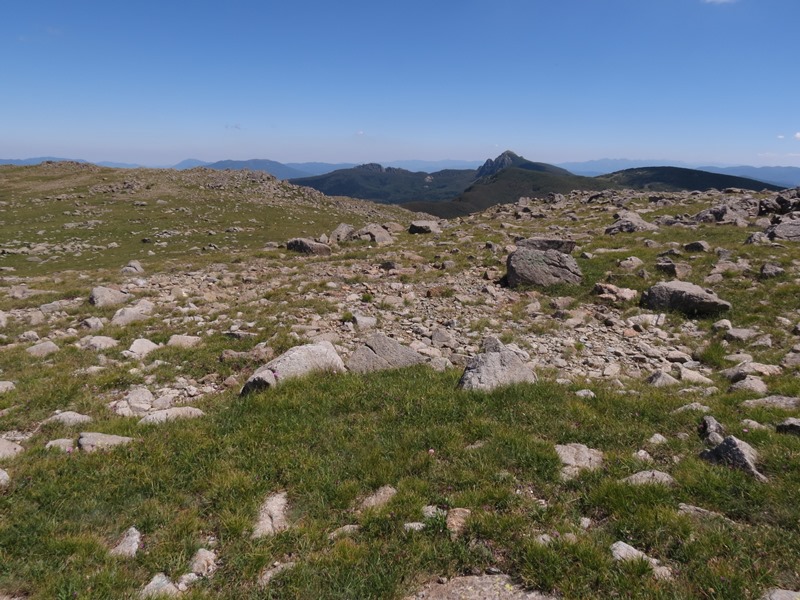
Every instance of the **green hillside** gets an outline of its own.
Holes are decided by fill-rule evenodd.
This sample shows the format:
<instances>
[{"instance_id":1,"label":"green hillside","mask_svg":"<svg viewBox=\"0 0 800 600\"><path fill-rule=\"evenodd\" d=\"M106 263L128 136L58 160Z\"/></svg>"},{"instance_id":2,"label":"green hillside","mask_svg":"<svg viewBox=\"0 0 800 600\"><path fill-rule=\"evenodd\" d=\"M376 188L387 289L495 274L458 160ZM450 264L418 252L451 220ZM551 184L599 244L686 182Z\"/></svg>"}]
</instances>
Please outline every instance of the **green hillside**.
<instances>
[{"instance_id":1,"label":"green hillside","mask_svg":"<svg viewBox=\"0 0 800 600\"><path fill-rule=\"evenodd\" d=\"M615 186L662 191L698 190L705 191L711 189L740 188L759 191L764 189L774 191L782 189L782 187L747 178L704 171L677 167L643 167L623 170L594 178L599 181L606 181Z\"/></svg>"},{"instance_id":2,"label":"green hillside","mask_svg":"<svg viewBox=\"0 0 800 600\"><path fill-rule=\"evenodd\" d=\"M390 204L397 204L410 201L442 201L449 200L458 195L476 179L476 171L448 169L433 173L415 172L394 168L385 168L380 165L372 163L348 169L337 170L320 176L292 179L290 183L313 188L333 197L338 195Z\"/></svg>"}]
</instances>

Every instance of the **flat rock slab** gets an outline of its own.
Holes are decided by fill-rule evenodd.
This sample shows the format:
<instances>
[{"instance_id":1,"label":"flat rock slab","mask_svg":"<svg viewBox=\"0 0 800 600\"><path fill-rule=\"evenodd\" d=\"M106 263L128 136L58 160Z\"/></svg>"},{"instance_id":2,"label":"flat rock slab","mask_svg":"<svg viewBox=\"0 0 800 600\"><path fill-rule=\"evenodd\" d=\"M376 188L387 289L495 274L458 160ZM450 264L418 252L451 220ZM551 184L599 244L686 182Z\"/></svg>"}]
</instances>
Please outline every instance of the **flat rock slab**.
<instances>
[{"instance_id":1,"label":"flat rock slab","mask_svg":"<svg viewBox=\"0 0 800 600\"><path fill-rule=\"evenodd\" d=\"M202 342L202 338L198 336L182 335L176 335L178 334L170 336L166 346L184 348L193 348Z\"/></svg>"},{"instance_id":2,"label":"flat rock slab","mask_svg":"<svg viewBox=\"0 0 800 600\"><path fill-rule=\"evenodd\" d=\"M458 384L459 389L471 390L490 391L499 387L519 383L535 383L538 379L533 370L513 351L505 349L499 352L488 352L477 355L469 360Z\"/></svg>"},{"instance_id":3,"label":"flat rock slab","mask_svg":"<svg viewBox=\"0 0 800 600\"><path fill-rule=\"evenodd\" d=\"M56 352L58 352L59 348L53 341L46 340L26 349L26 352L32 356L39 358L46 357Z\"/></svg>"},{"instance_id":4,"label":"flat rock slab","mask_svg":"<svg viewBox=\"0 0 800 600\"><path fill-rule=\"evenodd\" d=\"M717 314L724 311L730 310L732 304L719 298L716 294L691 283L680 281L671 281L656 284L643 293L641 303L643 307L655 310L673 310L681 312L689 316L705 316Z\"/></svg>"},{"instance_id":5,"label":"flat rock slab","mask_svg":"<svg viewBox=\"0 0 800 600\"><path fill-rule=\"evenodd\" d=\"M15 385L13 382L9 381L0 381L0 394L9 392L14 390L15 389Z\"/></svg>"},{"instance_id":6,"label":"flat rock slab","mask_svg":"<svg viewBox=\"0 0 800 600\"><path fill-rule=\"evenodd\" d=\"M772 395L767 397L748 400L743 402L742 405L749 408L761 407L768 408L773 408L787 410L791 410L800 408L800 398L777 395Z\"/></svg>"},{"instance_id":7,"label":"flat rock slab","mask_svg":"<svg viewBox=\"0 0 800 600\"><path fill-rule=\"evenodd\" d=\"M57 422L66 425L74 425L92 422L92 417L72 411L62 411L64 412L59 412L44 420L43 423Z\"/></svg>"},{"instance_id":8,"label":"flat rock slab","mask_svg":"<svg viewBox=\"0 0 800 600\"><path fill-rule=\"evenodd\" d=\"M159 424L178 419L186 419L202 417L206 414L201 410L197 408L188 406L182 406L178 407L174 407L162 410L158 410L148 414L138 422L139 425L152 424Z\"/></svg>"},{"instance_id":9,"label":"flat rock slab","mask_svg":"<svg viewBox=\"0 0 800 600\"><path fill-rule=\"evenodd\" d=\"M384 485L375 492L363 500L360 505L359 512L362 511L373 508L379 508L385 505L397 494L397 490L393 487L389 485Z\"/></svg>"},{"instance_id":10,"label":"flat rock slab","mask_svg":"<svg viewBox=\"0 0 800 600\"><path fill-rule=\"evenodd\" d=\"M116 446L128 444L133 441L133 438L122 436L93 432L82 432L79 437L78 444L81 449L86 452L93 452L97 450L102 450L111 448Z\"/></svg>"},{"instance_id":11,"label":"flat rock slab","mask_svg":"<svg viewBox=\"0 0 800 600\"><path fill-rule=\"evenodd\" d=\"M241 390L240 395L245 395L254 391L274 386L280 381L304 376L314 372L329 372L340 373L346 371L345 366L332 344L328 340L316 343L294 347L261 367L250 377Z\"/></svg>"},{"instance_id":12,"label":"flat rock slab","mask_svg":"<svg viewBox=\"0 0 800 600\"><path fill-rule=\"evenodd\" d=\"M591 449L582 444L576 443L572 443L564 445L556 445L555 450L564 466L561 472L561 478L564 480L569 480L577 476L581 470L597 470L602 464L603 458L603 454L600 450Z\"/></svg>"},{"instance_id":13,"label":"flat rock slab","mask_svg":"<svg viewBox=\"0 0 800 600\"><path fill-rule=\"evenodd\" d=\"M354 372L364 373L399 368L403 368L423 363L426 359L414 350L389 337L382 333L375 333L368 337L363 345L357 348L351 356L347 364L347 369Z\"/></svg>"},{"instance_id":14,"label":"flat rock slab","mask_svg":"<svg viewBox=\"0 0 800 600\"><path fill-rule=\"evenodd\" d=\"M130 527L123 535L116 545L109 552L110 555L126 558L133 558L139 550L141 543L141 533L134 527Z\"/></svg>"},{"instance_id":15,"label":"flat rock slab","mask_svg":"<svg viewBox=\"0 0 800 600\"><path fill-rule=\"evenodd\" d=\"M289 528L288 511L288 496L286 492L279 492L269 495L260 507L259 514L252 536L253 539L275 535L280 532Z\"/></svg>"},{"instance_id":16,"label":"flat rock slab","mask_svg":"<svg viewBox=\"0 0 800 600\"><path fill-rule=\"evenodd\" d=\"M622 480L622 482L632 485L658 485L673 486L677 484L673 477L666 473L655 470L648 470L644 471L638 472Z\"/></svg>"},{"instance_id":17,"label":"flat rock slab","mask_svg":"<svg viewBox=\"0 0 800 600\"><path fill-rule=\"evenodd\" d=\"M5 439L0 438L0 459L7 459L12 458L18 454L24 451L24 448L20 445Z\"/></svg>"},{"instance_id":18,"label":"flat rock slab","mask_svg":"<svg viewBox=\"0 0 800 600\"><path fill-rule=\"evenodd\" d=\"M483 575L481 576L466 576L454 578L442 584L437 582L431 583L414 595L408 597L404 600L557 600L557 598L537 591L528 591L514 583L508 575Z\"/></svg>"},{"instance_id":19,"label":"flat rock slab","mask_svg":"<svg viewBox=\"0 0 800 600\"><path fill-rule=\"evenodd\" d=\"M728 436L718 445L713 449L704 451L700 454L700 458L716 464L720 464L743 470L757 479L762 482L766 482L767 478L757 470L756 465L758 459L758 455L755 449L745 442L733 436Z\"/></svg>"}]
</instances>

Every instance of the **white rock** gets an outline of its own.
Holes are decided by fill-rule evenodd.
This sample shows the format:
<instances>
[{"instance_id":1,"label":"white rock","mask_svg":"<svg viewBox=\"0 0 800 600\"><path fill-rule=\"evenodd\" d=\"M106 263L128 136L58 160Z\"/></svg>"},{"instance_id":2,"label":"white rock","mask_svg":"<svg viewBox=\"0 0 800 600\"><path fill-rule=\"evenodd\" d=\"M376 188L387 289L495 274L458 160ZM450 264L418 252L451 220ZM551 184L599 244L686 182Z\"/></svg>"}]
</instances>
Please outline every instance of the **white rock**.
<instances>
[{"instance_id":1,"label":"white rock","mask_svg":"<svg viewBox=\"0 0 800 600\"><path fill-rule=\"evenodd\" d=\"M113 556L117 556L127 558L131 558L135 556L139 549L141 544L141 533L134 527L130 527L123 535L115 547L108 552Z\"/></svg>"},{"instance_id":2,"label":"white rock","mask_svg":"<svg viewBox=\"0 0 800 600\"><path fill-rule=\"evenodd\" d=\"M139 425L150 424L158 424L177 419L197 418L205 415L205 413L199 409L189 406L183 406L170 408L149 413L138 422Z\"/></svg>"},{"instance_id":3,"label":"white rock","mask_svg":"<svg viewBox=\"0 0 800 600\"><path fill-rule=\"evenodd\" d=\"M15 389L15 385L13 382L9 381L0 381L0 394L12 391Z\"/></svg>"},{"instance_id":4,"label":"white rock","mask_svg":"<svg viewBox=\"0 0 800 600\"><path fill-rule=\"evenodd\" d=\"M157 573L151 580L140 592L139 597L144 599L164 597L166 596L171 597L180 595L180 591L176 585L163 573Z\"/></svg>"},{"instance_id":5,"label":"white rock","mask_svg":"<svg viewBox=\"0 0 800 600\"><path fill-rule=\"evenodd\" d=\"M184 348L192 348L198 345L203 340L199 336L181 335L172 335L168 341L166 346Z\"/></svg>"},{"instance_id":6,"label":"white rock","mask_svg":"<svg viewBox=\"0 0 800 600\"><path fill-rule=\"evenodd\" d=\"M286 492L279 492L269 495L260 508L257 522L252 535L254 539L268 536L272 536L284 530L288 529L289 525L288 518L288 496Z\"/></svg>"},{"instance_id":7,"label":"white rock","mask_svg":"<svg viewBox=\"0 0 800 600\"><path fill-rule=\"evenodd\" d=\"M0 488L2 488L8 486L10 482L10 477L8 473L3 469L0 468Z\"/></svg>"},{"instance_id":8,"label":"white rock","mask_svg":"<svg viewBox=\"0 0 800 600\"><path fill-rule=\"evenodd\" d=\"M7 459L12 458L23 451L25 449L18 444L2 438L0 438L0 459Z\"/></svg>"},{"instance_id":9,"label":"white rock","mask_svg":"<svg viewBox=\"0 0 800 600\"><path fill-rule=\"evenodd\" d=\"M92 417L72 411L64 411L62 412L58 412L43 421L45 423L57 422L68 426L91 422L92 421Z\"/></svg>"}]
</instances>

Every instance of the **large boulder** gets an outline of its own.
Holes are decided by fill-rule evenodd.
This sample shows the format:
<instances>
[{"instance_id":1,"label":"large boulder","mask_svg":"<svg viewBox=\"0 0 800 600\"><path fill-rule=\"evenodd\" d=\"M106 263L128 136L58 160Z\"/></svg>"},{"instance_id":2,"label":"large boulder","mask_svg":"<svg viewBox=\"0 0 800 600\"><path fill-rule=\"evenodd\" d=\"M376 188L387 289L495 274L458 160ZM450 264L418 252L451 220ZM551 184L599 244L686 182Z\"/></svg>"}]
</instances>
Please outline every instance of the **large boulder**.
<instances>
[{"instance_id":1,"label":"large boulder","mask_svg":"<svg viewBox=\"0 0 800 600\"><path fill-rule=\"evenodd\" d=\"M545 287L563 283L570 284L579 284L583 278L582 272L574 258L556 250L538 250L522 246L508 256L507 265L507 280L510 287L529 285Z\"/></svg>"},{"instance_id":2,"label":"large boulder","mask_svg":"<svg viewBox=\"0 0 800 600\"><path fill-rule=\"evenodd\" d=\"M328 340L316 343L294 347L261 367L247 380L240 393L242 396L261 389L275 386L279 382L284 380L303 376L313 372L321 371L334 372L345 372L345 366L332 344Z\"/></svg>"},{"instance_id":3,"label":"large boulder","mask_svg":"<svg viewBox=\"0 0 800 600\"><path fill-rule=\"evenodd\" d=\"M429 220L416 220L411 222L408 231L412 234L437 234L443 232L437 221Z\"/></svg>"},{"instance_id":4,"label":"large boulder","mask_svg":"<svg viewBox=\"0 0 800 600\"><path fill-rule=\"evenodd\" d=\"M102 286L97 286L92 289L89 298L89 302L94 305L100 307L113 306L126 303L131 298L130 294L110 288Z\"/></svg>"},{"instance_id":5,"label":"large boulder","mask_svg":"<svg viewBox=\"0 0 800 600\"><path fill-rule=\"evenodd\" d=\"M288 250L294 251L300 253L321 256L327 256L331 254L331 248L327 245L308 238L293 238L288 241L286 245Z\"/></svg>"},{"instance_id":6,"label":"large boulder","mask_svg":"<svg viewBox=\"0 0 800 600\"><path fill-rule=\"evenodd\" d=\"M669 282L661 282L651 287L642 294L641 306L654 310L673 310L681 312L689 316L702 316L713 315L730 309L732 304L719 298L714 292L706 290L692 283L680 281L671 281Z\"/></svg>"},{"instance_id":7,"label":"large boulder","mask_svg":"<svg viewBox=\"0 0 800 600\"><path fill-rule=\"evenodd\" d=\"M742 470L754 477L759 481L766 482L767 478L757 470L756 464L758 460L758 455L755 449L745 442L733 436L727 436L723 441L713 449L704 451L700 454L700 458L716 464L722 464Z\"/></svg>"},{"instance_id":8,"label":"large boulder","mask_svg":"<svg viewBox=\"0 0 800 600\"><path fill-rule=\"evenodd\" d=\"M390 232L380 225L371 223L352 233L352 238L366 241L370 241L380 245L390 244L394 243L394 239L390 233Z\"/></svg>"},{"instance_id":9,"label":"large boulder","mask_svg":"<svg viewBox=\"0 0 800 600\"><path fill-rule=\"evenodd\" d=\"M576 242L572 240L557 238L548 238L535 237L517 240L515 243L518 248L522 247L537 250L554 250L566 254L570 254L576 246Z\"/></svg>"},{"instance_id":10,"label":"large boulder","mask_svg":"<svg viewBox=\"0 0 800 600\"><path fill-rule=\"evenodd\" d=\"M356 349L347 363L348 370L361 373L412 366L424 362L424 357L412 349L381 333L375 333L366 339L364 345Z\"/></svg>"},{"instance_id":11,"label":"large boulder","mask_svg":"<svg viewBox=\"0 0 800 600\"><path fill-rule=\"evenodd\" d=\"M619 233L629 233L651 231L659 230L658 226L647 222L637 213L629 211L621 211L614 216L618 220L605 230L605 234L610 235L615 235Z\"/></svg>"},{"instance_id":12,"label":"large boulder","mask_svg":"<svg viewBox=\"0 0 800 600\"><path fill-rule=\"evenodd\" d=\"M490 351L479 354L469 360L458 384L459 389L489 391L499 387L524 382L533 383L537 381L537 377L533 370L528 366L516 352L507 348L503 348L498 351Z\"/></svg>"}]
</instances>

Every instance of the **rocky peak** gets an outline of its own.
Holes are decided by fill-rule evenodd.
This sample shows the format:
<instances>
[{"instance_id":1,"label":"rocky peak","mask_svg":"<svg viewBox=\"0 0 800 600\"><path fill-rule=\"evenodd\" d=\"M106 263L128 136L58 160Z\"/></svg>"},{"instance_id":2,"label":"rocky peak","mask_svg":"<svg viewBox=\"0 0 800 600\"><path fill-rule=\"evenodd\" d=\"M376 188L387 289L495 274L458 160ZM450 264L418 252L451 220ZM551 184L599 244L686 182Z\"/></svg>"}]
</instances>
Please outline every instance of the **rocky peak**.
<instances>
[{"instance_id":1,"label":"rocky peak","mask_svg":"<svg viewBox=\"0 0 800 600\"><path fill-rule=\"evenodd\" d=\"M511 151L507 150L501 154L495 159L489 159L478 169L477 176L479 178L490 176L514 164L521 158Z\"/></svg>"}]
</instances>

